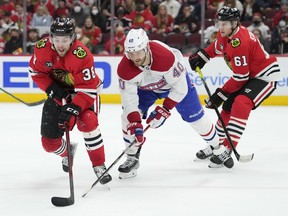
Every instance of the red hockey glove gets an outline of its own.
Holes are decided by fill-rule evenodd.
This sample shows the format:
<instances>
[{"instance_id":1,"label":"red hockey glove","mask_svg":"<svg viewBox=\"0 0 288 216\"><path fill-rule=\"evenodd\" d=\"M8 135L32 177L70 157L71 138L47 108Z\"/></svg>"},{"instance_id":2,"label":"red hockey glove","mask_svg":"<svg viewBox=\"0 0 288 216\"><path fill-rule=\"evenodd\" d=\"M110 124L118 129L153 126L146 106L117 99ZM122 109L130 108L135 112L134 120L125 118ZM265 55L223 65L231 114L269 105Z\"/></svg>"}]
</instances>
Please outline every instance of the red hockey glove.
<instances>
[{"instance_id":1,"label":"red hockey glove","mask_svg":"<svg viewBox=\"0 0 288 216\"><path fill-rule=\"evenodd\" d=\"M80 114L81 110L82 109L78 106L74 104L67 104L63 106L62 106L58 121L58 126L63 129L65 129L65 125L67 125L69 130L72 130L75 125L77 116Z\"/></svg>"},{"instance_id":2,"label":"red hockey glove","mask_svg":"<svg viewBox=\"0 0 288 216\"><path fill-rule=\"evenodd\" d=\"M197 53L192 54L189 58L189 61L191 69L195 71L197 66L201 69L210 59L209 55L207 53L204 49L199 49L195 52Z\"/></svg>"},{"instance_id":3,"label":"red hockey glove","mask_svg":"<svg viewBox=\"0 0 288 216\"><path fill-rule=\"evenodd\" d=\"M155 129L156 128L161 127L159 126L163 125L166 120L171 114L168 109L167 109L163 107L157 106L153 112L151 112L147 120L146 119L146 123L150 125L150 127Z\"/></svg>"},{"instance_id":4,"label":"red hockey glove","mask_svg":"<svg viewBox=\"0 0 288 216\"><path fill-rule=\"evenodd\" d=\"M146 139L143 134L144 133L143 130L143 125L141 123L137 122L132 122L127 125L127 131L128 135L136 137L135 138L136 143L134 145L138 147L142 145L143 145L146 140Z\"/></svg>"},{"instance_id":5,"label":"red hockey glove","mask_svg":"<svg viewBox=\"0 0 288 216\"><path fill-rule=\"evenodd\" d=\"M228 94L221 89L222 88L217 88L215 92L215 93L212 94L210 98L206 99L205 100L206 106L208 109L212 109L217 108L224 102L222 101L226 101L228 98L229 94Z\"/></svg>"}]
</instances>

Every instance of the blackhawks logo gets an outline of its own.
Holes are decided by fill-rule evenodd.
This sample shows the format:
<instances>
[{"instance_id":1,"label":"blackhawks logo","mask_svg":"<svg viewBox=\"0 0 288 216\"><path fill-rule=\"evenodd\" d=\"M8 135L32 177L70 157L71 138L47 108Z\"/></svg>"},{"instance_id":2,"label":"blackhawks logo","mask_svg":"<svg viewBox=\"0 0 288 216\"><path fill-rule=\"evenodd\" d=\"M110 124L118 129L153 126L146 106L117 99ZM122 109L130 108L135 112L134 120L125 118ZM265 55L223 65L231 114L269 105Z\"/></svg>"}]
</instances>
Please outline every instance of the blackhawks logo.
<instances>
[{"instance_id":1,"label":"blackhawks logo","mask_svg":"<svg viewBox=\"0 0 288 216\"><path fill-rule=\"evenodd\" d=\"M46 38L39 40L36 44L36 48L41 49L39 48L44 48L46 46L46 42L49 40Z\"/></svg>"},{"instance_id":2,"label":"blackhawks logo","mask_svg":"<svg viewBox=\"0 0 288 216\"><path fill-rule=\"evenodd\" d=\"M240 46L241 43L239 38L236 38L232 40L231 43L232 47L235 48L239 46Z\"/></svg>"},{"instance_id":3,"label":"blackhawks logo","mask_svg":"<svg viewBox=\"0 0 288 216\"><path fill-rule=\"evenodd\" d=\"M79 46L78 48L73 51L73 54L76 55L77 58L83 59L87 54L87 53L83 48Z\"/></svg>"}]
</instances>

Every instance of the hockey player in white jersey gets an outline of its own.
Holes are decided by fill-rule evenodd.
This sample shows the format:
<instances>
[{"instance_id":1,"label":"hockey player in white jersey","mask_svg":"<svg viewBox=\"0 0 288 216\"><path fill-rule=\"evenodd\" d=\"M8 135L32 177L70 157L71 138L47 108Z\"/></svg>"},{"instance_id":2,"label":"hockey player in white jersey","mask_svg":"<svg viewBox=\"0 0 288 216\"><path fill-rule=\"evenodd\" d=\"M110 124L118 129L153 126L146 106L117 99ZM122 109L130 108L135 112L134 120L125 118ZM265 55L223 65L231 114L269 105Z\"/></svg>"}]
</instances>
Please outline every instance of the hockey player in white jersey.
<instances>
[{"instance_id":1,"label":"hockey player in white jersey","mask_svg":"<svg viewBox=\"0 0 288 216\"><path fill-rule=\"evenodd\" d=\"M219 139L214 126L205 113L201 105L195 88L189 79L187 71L184 64L184 60L183 56L179 50L172 48L157 40L149 41L147 34L143 29L131 29L128 33L124 44L125 50L125 54L118 66L117 71L119 79L119 86L121 95L123 111L122 116L122 124L123 136L126 146L136 140L136 143L131 147L127 153L127 159L118 169L120 179L133 177L137 175L137 170L139 167L139 160L140 150L142 145L146 139L143 133L142 119L146 119L146 123L152 128L159 128L171 114L170 112L174 107L181 116L183 120L189 124L213 149L219 147ZM198 151L196 155L199 159L204 159L212 155L211 147ZM162 106L156 106L155 110L151 112L147 119L148 109L154 104L156 100L164 98ZM229 158L231 168L233 165L233 159Z\"/></svg>"}]
</instances>

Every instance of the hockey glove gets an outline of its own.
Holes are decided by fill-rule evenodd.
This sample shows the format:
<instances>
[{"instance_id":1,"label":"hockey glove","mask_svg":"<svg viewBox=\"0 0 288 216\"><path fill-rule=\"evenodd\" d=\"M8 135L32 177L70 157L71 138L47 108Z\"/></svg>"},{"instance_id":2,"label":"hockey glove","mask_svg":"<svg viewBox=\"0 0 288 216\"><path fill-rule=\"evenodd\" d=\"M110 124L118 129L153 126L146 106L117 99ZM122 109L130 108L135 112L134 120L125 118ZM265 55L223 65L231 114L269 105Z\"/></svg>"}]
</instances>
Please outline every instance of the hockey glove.
<instances>
[{"instance_id":1,"label":"hockey glove","mask_svg":"<svg viewBox=\"0 0 288 216\"><path fill-rule=\"evenodd\" d=\"M201 69L210 59L209 55L207 53L204 49L199 49L195 52L197 53L192 54L189 58L189 61L191 69L195 71L197 66Z\"/></svg>"},{"instance_id":2,"label":"hockey glove","mask_svg":"<svg viewBox=\"0 0 288 216\"><path fill-rule=\"evenodd\" d=\"M226 101L228 98L229 94L228 94L221 89L222 88L217 88L215 92L215 93L212 94L210 98L206 99L205 100L206 106L208 109L212 109L217 108L224 102L222 101Z\"/></svg>"},{"instance_id":3,"label":"hockey glove","mask_svg":"<svg viewBox=\"0 0 288 216\"><path fill-rule=\"evenodd\" d=\"M69 94L68 93L64 88L60 86L56 83L52 83L46 90L46 93L48 97L53 98L60 102L62 102L63 97L64 99L68 98Z\"/></svg>"},{"instance_id":4,"label":"hockey glove","mask_svg":"<svg viewBox=\"0 0 288 216\"><path fill-rule=\"evenodd\" d=\"M73 104L67 104L63 106L62 106L58 121L58 126L63 129L65 129L66 124L68 128L70 130L72 130L75 125L77 116L80 114L81 110L82 109L78 106Z\"/></svg>"},{"instance_id":5,"label":"hockey glove","mask_svg":"<svg viewBox=\"0 0 288 216\"><path fill-rule=\"evenodd\" d=\"M129 136L134 136L135 138L136 143L134 145L137 147L141 146L142 145L143 145L146 140L146 139L143 134L144 133L143 130L143 125L141 123L137 122L132 122L127 125L127 132Z\"/></svg>"},{"instance_id":6,"label":"hockey glove","mask_svg":"<svg viewBox=\"0 0 288 216\"><path fill-rule=\"evenodd\" d=\"M157 106L153 112L151 112L147 120L146 119L146 123L150 125L150 127L155 129L156 128L161 127L159 126L163 125L166 120L171 114L168 109L167 109L163 107Z\"/></svg>"}]
</instances>

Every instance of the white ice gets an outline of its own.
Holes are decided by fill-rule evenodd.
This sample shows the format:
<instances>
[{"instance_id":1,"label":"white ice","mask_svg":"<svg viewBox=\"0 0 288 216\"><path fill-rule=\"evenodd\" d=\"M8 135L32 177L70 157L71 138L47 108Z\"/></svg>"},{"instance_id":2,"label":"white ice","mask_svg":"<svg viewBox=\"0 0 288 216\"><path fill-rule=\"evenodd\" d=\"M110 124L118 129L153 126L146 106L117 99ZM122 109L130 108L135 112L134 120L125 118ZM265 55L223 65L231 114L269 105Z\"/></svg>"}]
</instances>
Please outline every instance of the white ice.
<instances>
[{"instance_id":1,"label":"white ice","mask_svg":"<svg viewBox=\"0 0 288 216\"><path fill-rule=\"evenodd\" d=\"M254 159L249 163L239 163L236 159L234 169L211 169L207 167L208 161L197 163L193 161L195 153L204 146L204 141L195 133L191 127L181 120L179 115L173 110L171 117L162 127L156 130L150 129L146 132L147 140L143 147L141 157L141 164L136 178L127 180L119 180L117 168L124 161L125 156L110 170L113 180L110 184L110 191L100 184L95 187L85 198L81 197L96 179L86 152L80 132L74 130L71 134L71 140L79 142L73 167L75 191L75 204L68 207L54 207L49 200L54 196L69 197L69 186L68 175L62 171L60 158L54 155L46 153L42 148L40 140L40 126L42 106L28 107L22 104L12 103L0 103L1 146L0 151L0 216L72 216L76 215L91 216L212 216L258 216L287 215L288 187L288 146L287 137L288 107L273 107L263 106L252 112L245 132L237 149L241 155L255 153ZM124 147L122 140L120 119L121 106L103 104L100 116L100 125L106 147L106 163L108 167L121 153ZM217 116L213 111L205 110L214 123Z\"/></svg>"}]
</instances>

